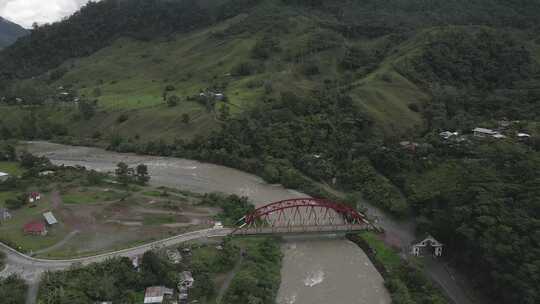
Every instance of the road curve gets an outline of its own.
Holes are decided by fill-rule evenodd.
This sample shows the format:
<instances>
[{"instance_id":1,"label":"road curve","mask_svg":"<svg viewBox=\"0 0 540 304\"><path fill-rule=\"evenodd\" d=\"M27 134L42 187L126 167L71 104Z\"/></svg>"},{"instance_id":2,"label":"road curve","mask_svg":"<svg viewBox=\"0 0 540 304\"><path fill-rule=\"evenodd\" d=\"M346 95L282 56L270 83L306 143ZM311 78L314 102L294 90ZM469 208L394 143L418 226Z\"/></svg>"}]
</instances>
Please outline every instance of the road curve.
<instances>
[{"instance_id":1,"label":"road curve","mask_svg":"<svg viewBox=\"0 0 540 304\"><path fill-rule=\"evenodd\" d=\"M6 268L0 272L0 277L6 277L12 274L17 274L31 283L37 282L42 272L49 271L60 270L68 268L75 264L87 265L92 263L101 262L114 257L131 257L141 255L145 252L156 248L171 246L193 240L214 237L222 237L232 233L231 229L224 228L222 229L207 229L190 232L130 248L92 256L71 259L59 260L55 260L34 258L19 252L12 248L0 242L0 251L6 252Z\"/></svg>"}]
</instances>

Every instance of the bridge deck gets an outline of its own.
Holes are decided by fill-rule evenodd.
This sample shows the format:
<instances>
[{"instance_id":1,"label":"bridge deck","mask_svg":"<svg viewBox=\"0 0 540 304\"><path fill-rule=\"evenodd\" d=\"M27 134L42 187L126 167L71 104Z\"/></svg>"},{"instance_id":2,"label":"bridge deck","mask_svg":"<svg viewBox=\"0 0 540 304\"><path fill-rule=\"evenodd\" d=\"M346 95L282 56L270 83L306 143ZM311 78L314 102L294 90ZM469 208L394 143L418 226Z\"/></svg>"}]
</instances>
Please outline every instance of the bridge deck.
<instances>
[{"instance_id":1,"label":"bridge deck","mask_svg":"<svg viewBox=\"0 0 540 304\"><path fill-rule=\"evenodd\" d=\"M362 225L356 224L354 225L343 225L335 226L337 225L323 226L301 226L279 227L268 227L246 228L241 228L232 232L233 235L248 235L271 234L290 234L313 233L336 233L364 231L371 229L366 225Z\"/></svg>"}]
</instances>

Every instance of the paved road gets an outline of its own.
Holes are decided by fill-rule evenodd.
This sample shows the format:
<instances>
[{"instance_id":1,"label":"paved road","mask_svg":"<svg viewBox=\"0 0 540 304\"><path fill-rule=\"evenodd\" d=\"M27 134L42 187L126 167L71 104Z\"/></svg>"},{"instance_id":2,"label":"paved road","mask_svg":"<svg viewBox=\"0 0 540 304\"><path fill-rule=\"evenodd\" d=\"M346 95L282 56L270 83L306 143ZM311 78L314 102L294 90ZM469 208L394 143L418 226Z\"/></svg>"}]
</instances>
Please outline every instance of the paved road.
<instances>
[{"instance_id":1,"label":"paved road","mask_svg":"<svg viewBox=\"0 0 540 304\"><path fill-rule=\"evenodd\" d=\"M62 270L68 268L74 264L86 265L97 262L101 262L114 257L131 257L140 255L155 248L173 246L187 241L212 237L222 237L227 235L233 231L225 228L223 229L206 229L187 233L135 247L99 255L65 260L51 260L34 258L18 252L0 242L0 250L6 253L6 263L7 267L0 273L0 277L5 277L13 274L17 274L32 284L38 282L40 276L43 272L48 271Z\"/></svg>"}]
</instances>

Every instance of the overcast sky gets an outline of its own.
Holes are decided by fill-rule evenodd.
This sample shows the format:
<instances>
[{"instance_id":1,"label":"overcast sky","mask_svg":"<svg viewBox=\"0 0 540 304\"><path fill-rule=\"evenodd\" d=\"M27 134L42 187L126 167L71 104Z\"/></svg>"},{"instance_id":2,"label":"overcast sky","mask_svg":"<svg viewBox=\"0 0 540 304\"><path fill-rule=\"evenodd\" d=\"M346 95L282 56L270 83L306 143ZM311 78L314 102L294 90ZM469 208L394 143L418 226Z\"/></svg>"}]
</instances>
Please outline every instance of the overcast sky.
<instances>
[{"instance_id":1,"label":"overcast sky","mask_svg":"<svg viewBox=\"0 0 540 304\"><path fill-rule=\"evenodd\" d=\"M38 24L49 23L60 20L62 18L70 15L80 8L83 5L90 0L0 0L0 16L23 26L23 27L30 28L34 21L38 23Z\"/></svg>"}]
</instances>

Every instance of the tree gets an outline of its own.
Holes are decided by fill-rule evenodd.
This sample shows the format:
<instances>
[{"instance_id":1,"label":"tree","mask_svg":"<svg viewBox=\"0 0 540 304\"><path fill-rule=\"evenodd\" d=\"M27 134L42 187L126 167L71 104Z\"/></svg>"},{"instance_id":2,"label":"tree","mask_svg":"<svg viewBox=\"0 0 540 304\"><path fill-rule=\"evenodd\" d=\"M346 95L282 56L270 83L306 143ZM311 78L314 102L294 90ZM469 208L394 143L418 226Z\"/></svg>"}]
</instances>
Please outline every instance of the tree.
<instances>
[{"instance_id":1,"label":"tree","mask_svg":"<svg viewBox=\"0 0 540 304\"><path fill-rule=\"evenodd\" d=\"M130 171L132 171L126 163L122 162L121 162L117 164L117 168L115 171L117 181L124 185L126 185L131 182L132 175Z\"/></svg>"},{"instance_id":2,"label":"tree","mask_svg":"<svg viewBox=\"0 0 540 304\"><path fill-rule=\"evenodd\" d=\"M219 119L223 121L225 121L229 119L230 115L230 107L225 104L224 104L220 107L219 112Z\"/></svg>"},{"instance_id":3,"label":"tree","mask_svg":"<svg viewBox=\"0 0 540 304\"><path fill-rule=\"evenodd\" d=\"M85 120L87 120L93 117L95 113L95 110L97 105L97 101L89 101L85 99L81 99L83 100L80 100L78 106L81 117Z\"/></svg>"},{"instance_id":4,"label":"tree","mask_svg":"<svg viewBox=\"0 0 540 304\"><path fill-rule=\"evenodd\" d=\"M142 185L143 185L147 184L150 179L149 173L148 172L148 168L147 166L143 164L139 164L136 168L136 178L138 183Z\"/></svg>"},{"instance_id":5,"label":"tree","mask_svg":"<svg viewBox=\"0 0 540 304\"><path fill-rule=\"evenodd\" d=\"M187 113L183 113L181 117L181 121L185 124L189 124L190 122L190 115Z\"/></svg>"},{"instance_id":6,"label":"tree","mask_svg":"<svg viewBox=\"0 0 540 304\"><path fill-rule=\"evenodd\" d=\"M174 107L178 105L180 101L180 97L179 97L176 95L171 95L173 96L169 96L166 100L167 100L167 105L170 107Z\"/></svg>"}]
</instances>

